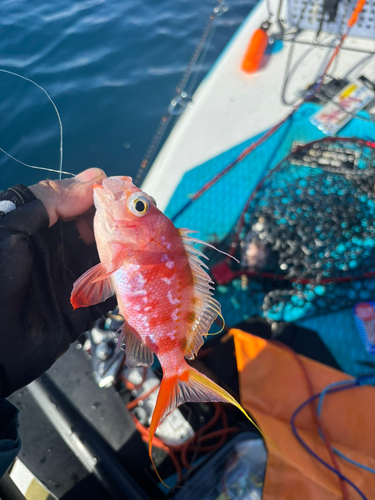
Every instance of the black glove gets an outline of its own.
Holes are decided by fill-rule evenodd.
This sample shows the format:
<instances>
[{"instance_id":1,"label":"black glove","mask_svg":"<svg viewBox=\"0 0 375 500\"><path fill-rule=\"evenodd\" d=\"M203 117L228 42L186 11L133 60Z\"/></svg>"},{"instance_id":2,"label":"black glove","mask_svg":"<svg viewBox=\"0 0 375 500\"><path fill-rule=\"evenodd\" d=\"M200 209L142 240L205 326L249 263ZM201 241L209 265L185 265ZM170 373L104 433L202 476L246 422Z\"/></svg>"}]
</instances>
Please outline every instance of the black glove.
<instances>
[{"instance_id":1,"label":"black glove","mask_svg":"<svg viewBox=\"0 0 375 500\"><path fill-rule=\"evenodd\" d=\"M67 350L71 342L75 341L79 335L90 327L91 323L117 304L113 297L100 305L73 310L69 300L74 281L88 269L99 262L96 245L86 245L79 235L75 221L65 222L60 221L48 228L50 220L44 204L25 187L18 185L0 194L0 234L0 397L5 397L38 377L52 365L55 360ZM9 210L9 202L16 204L17 208L4 215L2 206Z\"/></svg>"}]
</instances>

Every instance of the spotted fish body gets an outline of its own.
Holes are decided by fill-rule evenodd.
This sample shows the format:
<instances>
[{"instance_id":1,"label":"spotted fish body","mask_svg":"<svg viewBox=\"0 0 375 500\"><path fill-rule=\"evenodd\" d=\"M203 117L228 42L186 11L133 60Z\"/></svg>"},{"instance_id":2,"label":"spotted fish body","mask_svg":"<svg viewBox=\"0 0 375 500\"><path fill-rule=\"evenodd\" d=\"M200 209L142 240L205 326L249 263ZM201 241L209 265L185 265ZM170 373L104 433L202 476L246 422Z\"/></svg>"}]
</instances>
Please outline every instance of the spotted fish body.
<instances>
[{"instance_id":1,"label":"spotted fish body","mask_svg":"<svg viewBox=\"0 0 375 500\"><path fill-rule=\"evenodd\" d=\"M120 310L124 317L128 326L138 332L144 344L161 359L166 355L170 357L181 358L181 354L186 352L188 357L193 357L192 346L189 347L189 341L187 334L195 323L196 316L195 309L199 299L194 290L194 280L188 257L183 245L181 236L171 223L167 231L168 235L162 235L160 239L153 241L145 255L139 255L136 263L129 263L114 273L113 277ZM195 338L195 344L203 340ZM196 351L201 345L194 345Z\"/></svg>"},{"instance_id":2,"label":"spotted fish body","mask_svg":"<svg viewBox=\"0 0 375 500\"><path fill-rule=\"evenodd\" d=\"M203 338L220 311L220 305L213 297L210 277L204 269L205 265L199 258L205 256L194 246L197 240L188 235L193 231L177 229L167 217L157 209L152 198L134 186L130 177L111 177L104 180L102 186L94 185L94 201L96 208L94 223L95 236L101 263L88 271L76 281L72 292L71 301L74 308L97 304L116 294L120 312L125 320L122 335L125 341L126 363L130 367L151 365L156 353L163 371L163 378L150 427L150 457L153 436L161 420L176 407L185 402L213 401L230 402L246 413L235 399L209 379L188 365L184 358L193 359L203 343Z\"/></svg>"}]
</instances>

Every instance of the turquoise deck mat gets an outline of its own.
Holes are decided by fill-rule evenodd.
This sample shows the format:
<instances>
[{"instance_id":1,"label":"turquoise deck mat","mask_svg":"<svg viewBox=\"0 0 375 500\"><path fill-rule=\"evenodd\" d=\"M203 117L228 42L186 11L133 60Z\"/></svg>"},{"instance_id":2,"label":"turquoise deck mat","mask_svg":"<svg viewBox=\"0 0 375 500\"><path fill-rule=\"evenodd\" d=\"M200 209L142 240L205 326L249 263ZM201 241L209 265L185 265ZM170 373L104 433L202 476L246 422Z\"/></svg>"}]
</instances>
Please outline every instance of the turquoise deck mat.
<instances>
[{"instance_id":1,"label":"turquoise deck mat","mask_svg":"<svg viewBox=\"0 0 375 500\"><path fill-rule=\"evenodd\" d=\"M206 241L215 243L226 237L236 222L249 196L267 170L275 166L290 153L293 143L305 143L324 138L324 134L309 122L309 117L321 107L313 103L306 103L265 142L243 160L176 219L175 223L177 227L183 227L199 231L198 237ZM358 334L351 308L338 312L319 316L298 321L297 324L315 330L343 370L354 376L374 372L375 357L367 353ZM186 173L177 188L166 210L168 216L173 217L188 200L190 195L194 193L209 180L229 164L247 147L263 134L249 139ZM244 318L262 315L262 305L264 294L260 288L253 294L251 302L248 295L242 291L240 280L235 280L230 286L217 287L216 298L221 302L223 315L228 325L235 325ZM375 141L375 126L371 121L367 121L368 115L365 111L360 113L361 118L354 118L337 134L342 137L357 137L368 140Z\"/></svg>"}]
</instances>

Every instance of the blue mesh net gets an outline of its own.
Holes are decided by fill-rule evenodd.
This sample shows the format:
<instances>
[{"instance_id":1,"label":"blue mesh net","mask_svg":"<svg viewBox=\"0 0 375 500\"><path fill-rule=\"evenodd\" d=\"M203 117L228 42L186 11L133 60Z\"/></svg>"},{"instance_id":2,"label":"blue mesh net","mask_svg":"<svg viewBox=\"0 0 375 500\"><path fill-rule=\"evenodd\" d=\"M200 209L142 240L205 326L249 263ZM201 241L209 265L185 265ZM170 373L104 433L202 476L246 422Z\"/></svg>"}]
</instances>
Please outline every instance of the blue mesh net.
<instances>
[{"instance_id":1,"label":"blue mesh net","mask_svg":"<svg viewBox=\"0 0 375 500\"><path fill-rule=\"evenodd\" d=\"M199 237L214 244L227 252L238 229L239 217L251 193L253 198L247 210L236 253L243 266L232 266L233 278L218 284L216 296L222 305L223 315L227 323L232 326L249 317L263 315L273 321L297 321L305 327L315 329L344 370L355 375L367 371L362 367L365 359L371 366L372 358L366 352L358 336L349 307L359 301L375 299L375 280L372 276L375 249L374 156L374 149L360 141L324 141L314 148L299 148L282 162L299 145L323 138L323 134L307 120L317 109L317 104L307 103L284 124L273 136L247 157L192 205L175 221L177 226L199 230ZM258 138L252 138L187 173L178 187L167 209L167 214L172 217L185 204L188 197L235 159L242 150ZM341 137L359 137L370 141L375 139L375 126L369 121L354 119L340 131ZM207 250L213 272L223 257ZM339 336L338 327L342 328L344 321L348 327ZM250 273L245 274L246 265Z\"/></svg>"}]
</instances>

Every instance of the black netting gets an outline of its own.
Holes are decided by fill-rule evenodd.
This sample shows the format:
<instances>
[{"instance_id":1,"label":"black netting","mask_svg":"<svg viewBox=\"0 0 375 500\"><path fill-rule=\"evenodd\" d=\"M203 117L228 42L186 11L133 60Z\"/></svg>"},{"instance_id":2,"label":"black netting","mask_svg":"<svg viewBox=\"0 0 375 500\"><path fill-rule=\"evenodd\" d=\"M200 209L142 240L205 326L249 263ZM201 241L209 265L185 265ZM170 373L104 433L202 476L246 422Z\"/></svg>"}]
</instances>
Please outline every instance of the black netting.
<instances>
[{"instance_id":1,"label":"black netting","mask_svg":"<svg viewBox=\"0 0 375 500\"><path fill-rule=\"evenodd\" d=\"M263 309L266 316L275 320L292 320L305 316L339 309L363 300L375 299L375 195L374 191L375 145L359 139L328 138L308 145L298 147L271 172L266 176L253 194L242 220L220 247L227 250L235 243L236 255L241 261L241 267L231 269L238 274L248 275L250 283L255 280L264 284L265 297L263 303ZM247 293L251 294L252 287L249 285Z\"/></svg>"}]
</instances>

